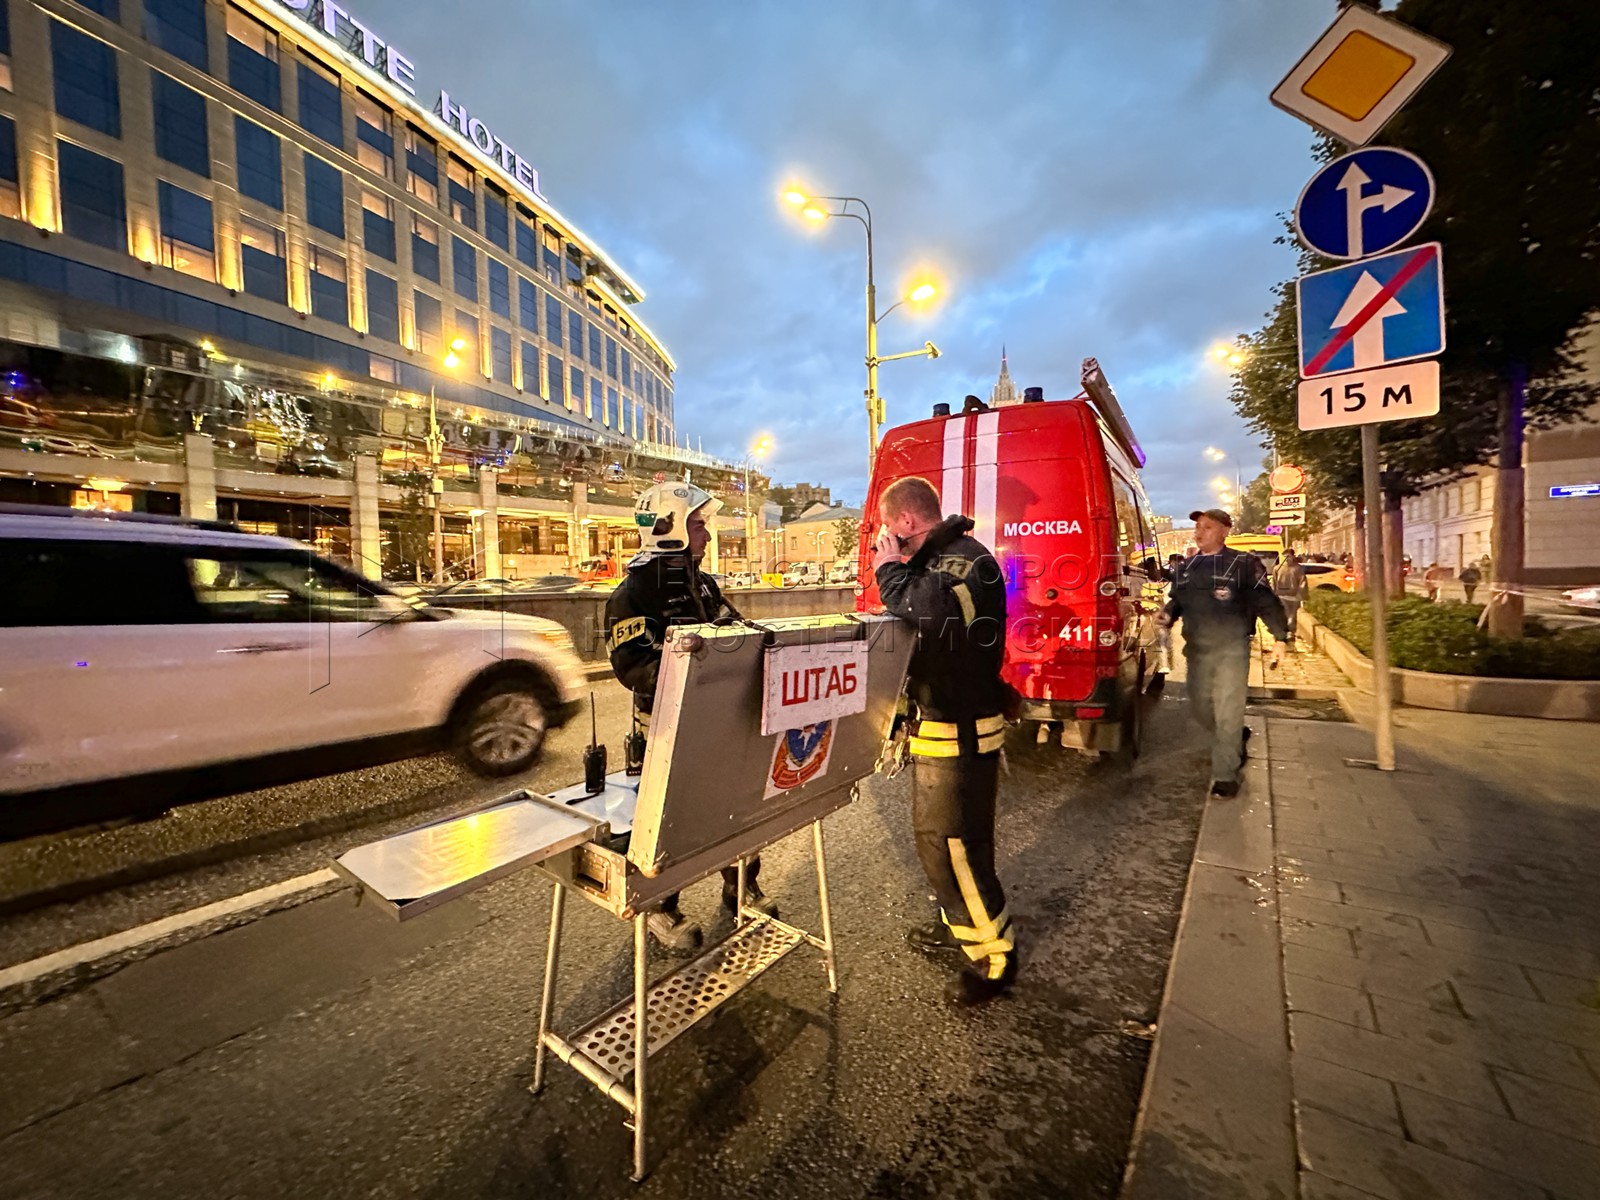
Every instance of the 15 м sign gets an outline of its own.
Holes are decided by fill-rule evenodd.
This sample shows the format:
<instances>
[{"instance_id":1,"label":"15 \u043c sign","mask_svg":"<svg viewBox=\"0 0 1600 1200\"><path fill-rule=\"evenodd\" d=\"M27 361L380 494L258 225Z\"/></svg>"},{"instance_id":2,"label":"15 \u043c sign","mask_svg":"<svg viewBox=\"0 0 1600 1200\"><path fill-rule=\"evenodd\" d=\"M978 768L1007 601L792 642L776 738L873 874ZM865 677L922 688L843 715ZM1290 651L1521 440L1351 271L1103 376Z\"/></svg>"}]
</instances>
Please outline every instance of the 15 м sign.
<instances>
[{"instance_id":1,"label":"15 \u043c sign","mask_svg":"<svg viewBox=\"0 0 1600 1200\"><path fill-rule=\"evenodd\" d=\"M1440 412L1439 367L1437 359L1403 365L1314 378L1302 381L1298 388L1298 425L1301 430L1318 430L1434 416Z\"/></svg>"}]
</instances>

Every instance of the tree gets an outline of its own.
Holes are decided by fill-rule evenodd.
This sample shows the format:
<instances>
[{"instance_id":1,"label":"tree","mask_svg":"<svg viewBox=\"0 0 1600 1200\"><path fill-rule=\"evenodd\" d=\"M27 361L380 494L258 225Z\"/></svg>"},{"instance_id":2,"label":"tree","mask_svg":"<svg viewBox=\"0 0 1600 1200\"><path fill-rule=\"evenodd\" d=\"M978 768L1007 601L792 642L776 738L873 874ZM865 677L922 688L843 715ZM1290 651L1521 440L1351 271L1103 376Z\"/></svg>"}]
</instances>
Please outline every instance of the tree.
<instances>
[{"instance_id":1,"label":"tree","mask_svg":"<svg viewBox=\"0 0 1600 1200\"><path fill-rule=\"evenodd\" d=\"M834 521L835 543L835 557L839 559L853 559L857 553L860 533L860 520L854 517L844 517Z\"/></svg>"}]
</instances>

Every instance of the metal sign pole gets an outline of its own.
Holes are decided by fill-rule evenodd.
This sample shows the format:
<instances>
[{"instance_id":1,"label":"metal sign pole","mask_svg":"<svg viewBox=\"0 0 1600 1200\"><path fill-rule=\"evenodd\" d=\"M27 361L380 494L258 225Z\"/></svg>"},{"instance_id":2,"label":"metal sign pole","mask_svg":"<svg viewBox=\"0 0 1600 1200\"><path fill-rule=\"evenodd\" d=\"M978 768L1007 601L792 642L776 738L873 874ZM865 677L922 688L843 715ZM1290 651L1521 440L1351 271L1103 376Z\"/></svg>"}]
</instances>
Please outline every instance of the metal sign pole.
<instances>
[{"instance_id":1,"label":"metal sign pole","mask_svg":"<svg viewBox=\"0 0 1600 1200\"><path fill-rule=\"evenodd\" d=\"M1361 426L1363 490L1366 515L1367 575L1365 582L1370 600L1373 621L1372 656L1374 676L1376 767L1384 771L1395 771L1392 717L1393 709L1392 686L1387 640L1386 617L1387 601L1383 546L1383 509L1379 478L1378 431L1376 423Z\"/></svg>"}]
</instances>

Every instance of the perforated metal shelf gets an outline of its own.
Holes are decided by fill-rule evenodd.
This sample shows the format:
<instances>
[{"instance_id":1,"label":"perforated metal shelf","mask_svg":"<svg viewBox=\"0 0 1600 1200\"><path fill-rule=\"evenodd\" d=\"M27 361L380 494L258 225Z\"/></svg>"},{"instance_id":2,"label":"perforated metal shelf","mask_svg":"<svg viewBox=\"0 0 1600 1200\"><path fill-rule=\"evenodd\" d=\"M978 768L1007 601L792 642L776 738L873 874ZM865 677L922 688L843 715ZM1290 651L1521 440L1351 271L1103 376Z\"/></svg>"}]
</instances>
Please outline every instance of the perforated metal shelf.
<instances>
[{"instance_id":1,"label":"perforated metal shelf","mask_svg":"<svg viewBox=\"0 0 1600 1200\"><path fill-rule=\"evenodd\" d=\"M652 1056L802 943L800 932L764 917L746 925L697 958L658 980L647 991L648 1031L648 1054ZM569 1039L570 1045L618 1082L632 1073L635 1029L634 1004L630 997Z\"/></svg>"}]
</instances>

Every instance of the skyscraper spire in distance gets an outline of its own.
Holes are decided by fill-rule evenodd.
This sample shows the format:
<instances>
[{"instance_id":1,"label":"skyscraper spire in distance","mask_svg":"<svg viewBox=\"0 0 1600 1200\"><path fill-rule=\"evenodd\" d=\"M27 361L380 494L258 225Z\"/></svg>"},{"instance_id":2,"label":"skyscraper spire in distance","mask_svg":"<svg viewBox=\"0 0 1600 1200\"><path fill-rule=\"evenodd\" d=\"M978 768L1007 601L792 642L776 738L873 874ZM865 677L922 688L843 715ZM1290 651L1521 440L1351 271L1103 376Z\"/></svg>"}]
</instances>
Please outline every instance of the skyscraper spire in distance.
<instances>
[{"instance_id":1,"label":"skyscraper spire in distance","mask_svg":"<svg viewBox=\"0 0 1600 1200\"><path fill-rule=\"evenodd\" d=\"M1021 398L1012 380L1009 370L1006 348L1003 343L1001 366L997 382L991 393L990 407L998 407L1020 403Z\"/></svg>"}]
</instances>

